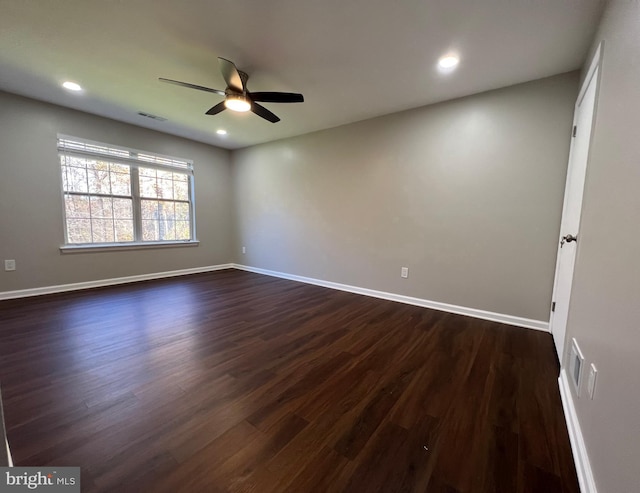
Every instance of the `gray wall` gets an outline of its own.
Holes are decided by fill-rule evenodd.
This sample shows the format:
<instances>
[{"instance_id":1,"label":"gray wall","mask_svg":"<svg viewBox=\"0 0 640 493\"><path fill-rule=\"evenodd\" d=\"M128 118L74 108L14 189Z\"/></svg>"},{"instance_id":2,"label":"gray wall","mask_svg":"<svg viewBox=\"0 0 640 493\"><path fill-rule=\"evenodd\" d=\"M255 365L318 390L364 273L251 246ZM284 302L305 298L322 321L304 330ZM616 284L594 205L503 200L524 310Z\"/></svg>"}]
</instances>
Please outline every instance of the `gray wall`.
<instances>
[{"instance_id":1,"label":"gray wall","mask_svg":"<svg viewBox=\"0 0 640 493\"><path fill-rule=\"evenodd\" d=\"M548 320L573 111L578 85L578 73L570 73L435 105L236 151L232 155L237 217L236 261L251 266L538 320ZM400 279L401 266L409 266L409 279ZM246 246L247 254L240 254L240 246Z\"/></svg>"},{"instance_id":2,"label":"gray wall","mask_svg":"<svg viewBox=\"0 0 640 493\"><path fill-rule=\"evenodd\" d=\"M640 190L640 55L640 3L622 0L609 3L594 43L593 49L604 39L604 54L596 114L589 159L572 296L569 313L567 339L577 338L587 364L595 363L599 372L594 400L590 400L584 388L581 397L573 396L599 493L630 493L640 491L640 392L637 385L640 371Z\"/></svg>"},{"instance_id":3,"label":"gray wall","mask_svg":"<svg viewBox=\"0 0 640 493\"><path fill-rule=\"evenodd\" d=\"M0 264L0 291L6 291L206 266L229 262L232 254L232 215L230 159L228 151L68 109L0 92L0 259L16 259L16 272L6 272ZM61 254L59 248L64 241L61 192L56 143L57 132L65 134L194 160L196 183L195 192L197 209L196 224L200 246L100 253Z\"/></svg>"}]
</instances>

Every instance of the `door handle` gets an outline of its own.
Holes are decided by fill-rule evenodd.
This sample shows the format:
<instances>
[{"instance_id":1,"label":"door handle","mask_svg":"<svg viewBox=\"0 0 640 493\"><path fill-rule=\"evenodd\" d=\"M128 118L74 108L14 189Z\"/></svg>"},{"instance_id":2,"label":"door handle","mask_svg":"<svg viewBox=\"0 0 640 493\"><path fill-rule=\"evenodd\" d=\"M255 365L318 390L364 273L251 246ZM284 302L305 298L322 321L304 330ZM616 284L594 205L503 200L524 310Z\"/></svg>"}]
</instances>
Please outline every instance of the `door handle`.
<instances>
[{"instance_id":1,"label":"door handle","mask_svg":"<svg viewBox=\"0 0 640 493\"><path fill-rule=\"evenodd\" d=\"M562 237L560 247L561 245L561 249L565 243L577 242L577 236L574 236L570 234L569 234Z\"/></svg>"}]
</instances>

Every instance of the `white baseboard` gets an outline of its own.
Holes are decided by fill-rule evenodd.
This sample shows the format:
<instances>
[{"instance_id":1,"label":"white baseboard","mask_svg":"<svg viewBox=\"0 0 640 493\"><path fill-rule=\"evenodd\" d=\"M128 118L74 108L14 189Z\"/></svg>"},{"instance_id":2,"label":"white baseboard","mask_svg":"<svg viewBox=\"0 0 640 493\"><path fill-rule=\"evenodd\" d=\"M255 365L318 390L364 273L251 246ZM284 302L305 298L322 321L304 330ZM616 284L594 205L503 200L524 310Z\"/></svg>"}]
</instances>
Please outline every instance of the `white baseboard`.
<instances>
[{"instance_id":1,"label":"white baseboard","mask_svg":"<svg viewBox=\"0 0 640 493\"><path fill-rule=\"evenodd\" d=\"M596 487L581 429L577 416L566 371L562 368L558 381L563 408L571 445L581 493L597 493Z\"/></svg>"},{"instance_id":2,"label":"white baseboard","mask_svg":"<svg viewBox=\"0 0 640 493\"><path fill-rule=\"evenodd\" d=\"M5 442L7 457L7 463L8 467L12 467L14 466L8 442L5 437Z\"/></svg>"},{"instance_id":3,"label":"white baseboard","mask_svg":"<svg viewBox=\"0 0 640 493\"><path fill-rule=\"evenodd\" d=\"M224 264L146 274L99 280L11 291L0 292L0 300L5 300L94 288L191 274L208 272L232 268L330 288L378 298L459 314L516 326L549 332L549 324L546 322L449 304L365 288L263 269L237 264Z\"/></svg>"},{"instance_id":4,"label":"white baseboard","mask_svg":"<svg viewBox=\"0 0 640 493\"><path fill-rule=\"evenodd\" d=\"M153 273L91 281L35 288L0 292L0 300L7 300L49 294L102 287L135 282L149 280L180 276L184 275L208 272L233 268L233 264L219 264L221 265L208 266Z\"/></svg>"},{"instance_id":5,"label":"white baseboard","mask_svg":"<svg viewBox=\"0 0 640 493\"><path fill-rule=\"evenodd\" d=\"M549 326L548 322L530 319L449 304L397 294L348 285L269 270L238 264L231 264L233 268L266 275L320 286L334 289L407 304L429 308L438 310L497 322L510 325L549 332Z\"/></svg>"}]
</instances>

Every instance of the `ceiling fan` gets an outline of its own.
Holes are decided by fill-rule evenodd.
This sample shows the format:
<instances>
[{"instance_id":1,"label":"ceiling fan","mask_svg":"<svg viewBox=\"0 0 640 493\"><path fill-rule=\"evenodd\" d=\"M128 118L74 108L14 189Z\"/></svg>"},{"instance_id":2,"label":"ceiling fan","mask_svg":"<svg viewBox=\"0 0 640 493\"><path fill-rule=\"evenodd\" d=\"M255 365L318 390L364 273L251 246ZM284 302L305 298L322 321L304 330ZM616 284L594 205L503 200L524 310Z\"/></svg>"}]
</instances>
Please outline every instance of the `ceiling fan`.
<instances>
[{"instance_id":1,"label":"ceiling fan","mask_svg":"<svg viewBox=\"0 0 640 493\"><path fill-rule=\"evenodd\" d=\"M238 70L234 63L218 56L219 67L227 86L225 90L219 90L184 82L159 77L160 81L207 92L218 94L225 97L225 100L215 105L206 112L207 115L215 115L226 109L241 112L251 111L257 115L273 123L280 121L279 117L257 102L276 103L293 103L304 102L303 94L280 92L249 92L246 87L249 76L245 72Z\"/></svg>"}]
</instances>

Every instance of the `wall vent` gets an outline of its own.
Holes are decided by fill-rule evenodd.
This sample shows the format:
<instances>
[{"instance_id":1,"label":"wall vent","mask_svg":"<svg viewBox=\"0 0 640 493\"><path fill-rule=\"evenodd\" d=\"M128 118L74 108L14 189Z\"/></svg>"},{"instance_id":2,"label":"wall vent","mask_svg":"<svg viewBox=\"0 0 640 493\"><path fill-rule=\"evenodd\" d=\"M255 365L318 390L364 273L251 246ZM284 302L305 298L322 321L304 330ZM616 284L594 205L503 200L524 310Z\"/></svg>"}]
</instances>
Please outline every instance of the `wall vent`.
<instances>
[{"instance_id":1,"label":"wall vent","mask_svg":"<svg viewBox=\"0 0 640 493\"><path fill-rule=\"evenodd\" d=\"M576 393L579 398L582 380L582 373L584 365L584 357L579 347L575 338L573 338L570 353L570 359L569 366L571 378L575 387Z\"/></svg>"},{"instance_id":2,"label":"wall vent","mask_svg":"<svg viewBox=\"0 0 640 493\"><path fill-rule=\"evenodd\" d=\"M146 118L149 118L157 121L161 121L162 122L167 121L167 118L162 117L144 112L138 112L137 114Z\"/></svg>"}]
</instances>

